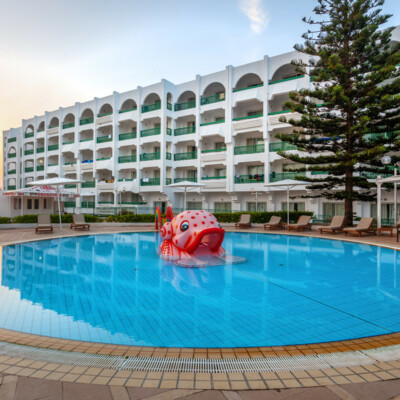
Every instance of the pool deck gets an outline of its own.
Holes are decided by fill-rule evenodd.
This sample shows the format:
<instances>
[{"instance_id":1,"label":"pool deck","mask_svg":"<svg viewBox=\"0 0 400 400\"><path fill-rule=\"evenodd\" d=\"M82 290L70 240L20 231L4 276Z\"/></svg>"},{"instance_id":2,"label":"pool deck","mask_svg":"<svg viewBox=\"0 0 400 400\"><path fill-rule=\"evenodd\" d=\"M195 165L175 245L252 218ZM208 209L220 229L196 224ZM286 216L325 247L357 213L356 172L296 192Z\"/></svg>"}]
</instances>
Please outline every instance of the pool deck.
<instances>
[{"instance_id":1,"label":"pool deck","mask_svg":"<svg viewBox=\"0 0 400 400\"><path fill-rule=\"evenodd\" d=\"M171 372L115 369L110 368L81 366L35 360L28 357L13 357L9 355L0 355L0 399L48 400L57 399L123 399L158 399L169 400L183 398L197 400L225 399L229 400L266 399L340 399L344 400L365 399L400 399L400 356L390 357L385 361L374 360L367 364L314 369L277 370L272 372ZM291 357L324 356L334 353L351 354L372 349L400 345L400 334L392 334L362 339L309 345L229 349L199 349L159 348L110 345L57 339L14 332L0 329L0 342L14 343L65 352L77 352L107 356L214 360L279 358L283 361ZM152 231L152 227L133 225L122 226L94 224L91 232L74 232L65 227L60 235L57 227L52 234L35 234L33 228L0 229L0 245L57 237L122 232ZM381 236L346 237L342 235L319 235L318 231L314 229L310 232L289 234L352 241L400 249L395 237ZM245 232L265 232L262 228L257 226ZM222 226L228 231L237 231L229 224ZM268 233L288 234L286 231L269 231Z\"/></svg>"}]
</instances>

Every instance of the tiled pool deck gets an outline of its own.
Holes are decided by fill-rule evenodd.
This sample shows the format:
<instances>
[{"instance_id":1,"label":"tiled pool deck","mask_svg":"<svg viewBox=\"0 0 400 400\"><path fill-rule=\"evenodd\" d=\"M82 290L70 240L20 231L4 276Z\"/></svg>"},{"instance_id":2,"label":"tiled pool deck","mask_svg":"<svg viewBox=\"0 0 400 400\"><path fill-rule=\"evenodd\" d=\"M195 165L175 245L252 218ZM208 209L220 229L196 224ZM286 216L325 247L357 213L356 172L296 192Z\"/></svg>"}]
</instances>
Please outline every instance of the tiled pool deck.
<instances>
[{"instance_id":1,"label":"tiled pool deck","mask_svg":"<svg viewBox=\"0 0 400 400\"><path fill-rule=\"evenodd\" d=\"M117 399L173 399L184 398L196 400L226 399L230 400L251 399L285 399L289 398L310 399L394 399L400 392L400 357L391 357L385 362L374 360L367 364L323 369L286 370L273 372L220 372L214 373L149 371L72 365L34 360L27 357L13 357L9 355L0 356L0 399ZM297 357L335 353L354 352L400 344L400 333L347 341L295 346L224 349L153 348L149 347L122 346L57 339L14 332L0 329L0 341L55 350L113 356L182 359L257 359L279 357L283 360L287 357ZM0 230L0 245L63 236L75 236L68 228L59 234L58 229L51 235L47 234L35 235L33 228ZM315 231L299 234L374 244L400 249L396 239L388 236L366 236L359 239L335 235L321 236ZM118 226L96 225L89 234L120 232L149 231L152 227L140 226ZM254 232L264 231L257 227L250 230ZM223 226L229 231L233 227ZM89 233L77 232L76 235Z\"/></svg>"}]
</instances>

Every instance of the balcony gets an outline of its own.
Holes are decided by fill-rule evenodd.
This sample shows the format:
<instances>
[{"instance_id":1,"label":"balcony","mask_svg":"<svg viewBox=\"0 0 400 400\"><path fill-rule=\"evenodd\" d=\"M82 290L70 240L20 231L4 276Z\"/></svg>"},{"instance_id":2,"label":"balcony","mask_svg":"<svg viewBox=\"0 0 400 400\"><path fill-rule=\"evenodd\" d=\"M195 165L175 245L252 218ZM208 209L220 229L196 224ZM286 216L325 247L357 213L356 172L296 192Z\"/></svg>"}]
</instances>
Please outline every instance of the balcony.
<instances>
[{"instance_id":1,"label":"balcony","mask_svg":"<svg viewBox=\"0 0 400 400\"><path fill-rule=\"evenodd\" d=\"M48 151L54 151L59 149L59 145L57 144L55 145L49 145L48 147Z\"/></svg>"},{"instance_id":2,"label":"balcony","mask_svg":"<svg viewBox=\"0 0 400 400\"><path fill-rule=\"evenodd\" d=\"M44 165L40 165L36 167L36 171L44 171Z\"/></svg>"},{"instance_id":3,"label":"balcony","mask_svg":"<svg viewBox=\"0 0 400 400\"><path fill-rule=\"evenodd\" d=\"M28 149L30 150L25 150L24 153L24 155L30 155L34 154L34 149Z\"/></svg>"},{"instance_id":4,"label":"balcony","mask_svg":"<svg viewBox=\"0 0 400 400\"><path fill-rule=\"evenodd\" d=\"M138 132L135 131L131 132L123 133L119 134L119 139L120 141L124 140L135 139L137 138L137 133Z\"/></svg>"},{"instance_id":5,"label":"balcony","mask_svg":"<svg viewBox=\"0 0 400 400\"><path fill-rule=\"evenodd\" d=\"M143 186L149 186L160 185L160 178L144 178L140 180L140 185Z\"/></svg>"},{"instance_id":6,"label":"balcony","mask_svg":"<svg viewBox=\"0 0 400 400\"><path fill-rule=\"evenodd\" d=\"M217 94L201 98L201 105L211 104L214 103L218 102L225 101L225 93L219 93L221 94Z\"/></svg>"},{"instance_id":7,"label":"balcony","mask_svg":"<svg viewBox=\"0 0 400 400\"><path fill-rule=\"evenodd\" d=\"M110 135L105 136L97 137L97 143L102 143L111 142L112 140L112 136Z\"/></svg>"},{"instance_id":8,"label":"balcony","mask_svg":"<svg viewBox=\"0 0 400 400\"><path fill-rule=\"evenodd\" d=\"M140 161L147 161L156 160L160 160L161 154L160 152L155 152L153 153L146 153L140 154Z\"/></svg>"},{"instance_id":9,"label":"balcony","mask_svg":"<svg viewBox=\"0 0 400 400\"><path fill-rule=\"evenodd\" d=\"M36 153L43 153L45 150L45 148L43 147L39 148L37 148L36 151Z\"/></svg>"},{"instance_id":10,"label":"balcony","mask_svg":"<svg viewBox=\"0 0 400 400\"><path fill-rule=\"evenodd\" d=\"M257 174L253 175L243 175L235 176L235 183L237 184L256 183L263 183L264 181L264 175L262 174Z\"/></svg>"},{"instance_id":11,"label":"balcony","mask_svg":"<svg viewBox=\"0 0 400 400\"><path fill-rule=\"evenodd\" d=\"M161 109L161 102L155 102L155 103L148 105L143 105L141 108L142 113L144 113Z\"/></svg>"},{"instance_id":12,"label":"balcony","mask_svg":"<svg viewBox=\"0 0 400 400\"><path fill-rule=\"evenodd\" d=\"M238 89L234 89L233 92L238 92L242 91L256 88L261 87L262 87L265 85L262 83L255 85L244 88Z\"/></svg>"},{"instance_id":13,"label":"balcony","mask_svg":"<svg viewBox=\"0 0 400 400\"><path fill-rule=\"evenodd\" d=\"M188 126L190 127L176 128L174 131L174 136L178 136L195 133L196 129L195 130L195 126Z\"/></svg>"},{"instance_id":14,"label":"balcony","mask_svg":"<svg viewBox=\"0 0 400 400\"><path fill-rule=\"evenodd\" d=\"M226 176L204 176L200 179L205 180L219 180L226 179Z\"/></svg>"},{"instance_id":15,"label":"balcony","mask_svg":"<svg viewBox=\"0 0 400 400\"><path fill-rule=\"evenodd\" d=\"M260 114L252 115L241 117L233 118L233 121L239 121L253 119L263 117L263 113Z\"/></svg>"},{"instance_id":16,"label":"balcony","mask_svg":"<svg viewBox=\"0 0 400 400\"><path fill-rule=\"evenodd\" d=\"M25 167L24 172L27 173L34 172L34 168L33 166L31 167Z\"/></svg>"},{"instance_id":17,"label":"balcony","mask_svg":"<svg viewBox=\"0 0 400 400\"><path fill-rule=\"evenodd\" d=\"M73 121L72 123L64 124L62 125L62 129L66 129L71 128L75 126L75 124Z\"/></svg>"},{"instance_id":18,"label":"balcony","mask_svg":"<svg viewBox=\"0 0 400 400\"><path fill-rule=\"evenodd\" d=\"M124 163L135 162L137 161L137 157L135 153L134 155L122 156L118 157L118 163Z\"/></svg>"},{"instance_id":19,"label":"balcony","mask_svg":"<svg viewBox=\"0 0 400 400\"><path fill-rule=\"evenodd\" d=\"M185 178L176 178L174 179L174 183L179 183L184 181L193 182L197 182L197 178L195 177L189 177Z\"/></svg>"},{"instance_id":20,"label":"balcony","mask_svg":"<svg viewBox=\"0 0 400 400\"><path fill-rule=\"evenodd\" d=\"M81 187L82 188L95 188L96 186L96 182L94 181L89 181L85 182L82 182Z\"/></svg>"},{"instance_id":21,"label":"balcony","mask_svg":"<svg viewBox=\"0 0 400 400\"><path fill-rule=\"evenodd\" d=\"M32 132L30 133L25 133L24 138L25 136L25 139L34 137L34 133Z\"/></svg>"},{"instance_id":22,"label":"balcony","mask_svg":"<svg viewBox=\"0 0 400 400\"><path fill-rule=\"evenodd\" d=\"M300 76L296 76L283 79L275 81L269 81L269 85L272 85L280 83L294 80L303 78L306 76L304 75L298 75Z\"/></svg>"},{"instance_id":23,"label":"balcony","mask_svg":"<svg viewBox=\"0 0 400 400\"><path fill-rule=\"evenodd\" d=\"M274 172L270 174L270 182L276 182L287 179L293 179L293 180L297 178L306 178L306 173L304 172L288 172L276 173Z\"/></svg>"},{"instance_id":24,"label":"balcony","mask_svg":"<svg viewBox=\"0 0 400 400\"><path fill-rule=\"evenodd\" d=\"M188 160L197 159L197 151L193 151L195 152L190 152L178 153L174 154L174 160L177 161Z\"/></svg>"},{"instance_id":25,"label":"balcony","mask_svg":"<svg viewBox=\"0 0 400 400\"><path fill-rule=\"evenodd\" d=\"M16 142L17 138L15 137L11 138L10 138L6 141L9 143Z\"/></svg>"},{"instance_id":26,"label":"balcony","mask_svg":"<svg viewBox=\"0 0 400 400\"><path fill-rule=\"evenodd\" d=\"M195 108L196 106L196 102L195 100L191 100L191 101L180 103L176 103L174 106L174 110L176 111L180 111L188 109Z\"/></svg>"},{"instance_id":27,"label":"balcony","mask_svg":"<svg viewBox=\"0 0 400 400\"><path fill-rule=\"evenodd\" d=\"M90 124L94 122L94 118L93 117L91 118L86 118L79 120L79 124L80 126Z\"/></svg>"},{"instance_id":28,"label":"balcony","mask_svg":"<svg viewBox=\"0 0 400 400\"><path fill-rule=\"evenodd\" d=\"M142 137L146 137L155 135L159 135L161 133L161 129L160 127L156 127L154 128L143 130L140 131L140 136Z\"/></svg>"},{"instance_id":29,"label":"balcony","mask_svg":"<svg viewBox=\"0 0 400 400\"><path fill-rule=\"evenodd\" d=\"M9 153L8 156L8 158L16 158L16 153Z\"/></svg>"},{"instance_id":30,"label":"balcony","mask_svg":"<svg viewBox=\"0 0 400 400\"><path fill-rule=\"evenodd\" d=\"M12 169L14 170L10 170L6 173L10 175L12 174L16 174L16 169Z\"/></svg>"},{"instance_id":31,"label":"balcony","mask_svg":"<svg viewBox=\"0 0 400 400\"><path fill-rule=\"evenodd\" d=\"M265 147L264 144L256 144L258 145L240 146L234 147L234 155L252 154L257 153L262 153L265 151Z\"/></svg>"},{"instance_id":32,"label":"balcony","mask_svg":"<svg viewBox=\"0 0 400 400\"><path fill-rule=\"evenodd\" d=\"M270 143L269 146L269 151L271 152L286 151L293 150L297 150L297 147L294 145L289 143L283 142L278 142L274 143Z\"/></svg>"},{"instance_id":33,"label":"balcony","mask_svg":"<svg viewBox=\"0 0 400 400\"><path fill-rule=\"evenodd\" d=\"M170 178L166 178L166 185L170 185L172 183L172 179Z\"/></svg>"}]
</instances>

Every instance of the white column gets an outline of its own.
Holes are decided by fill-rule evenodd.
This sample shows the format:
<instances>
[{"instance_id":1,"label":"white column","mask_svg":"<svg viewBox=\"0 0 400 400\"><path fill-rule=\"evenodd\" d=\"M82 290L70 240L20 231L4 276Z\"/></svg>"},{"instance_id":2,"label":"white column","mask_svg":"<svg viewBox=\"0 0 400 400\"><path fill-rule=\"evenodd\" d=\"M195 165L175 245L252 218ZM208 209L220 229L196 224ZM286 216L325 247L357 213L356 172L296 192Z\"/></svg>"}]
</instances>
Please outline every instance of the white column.
<instances>
[{"instance_id":1,"label":"white column","mask_svg":"<svg viewBox=\"0 0 400 400\"><path fill-rule=\"evenodd\" d=\"M377 183L377 227L380 228L381 228L381 183Z\"/></svg>"}]
</instances>

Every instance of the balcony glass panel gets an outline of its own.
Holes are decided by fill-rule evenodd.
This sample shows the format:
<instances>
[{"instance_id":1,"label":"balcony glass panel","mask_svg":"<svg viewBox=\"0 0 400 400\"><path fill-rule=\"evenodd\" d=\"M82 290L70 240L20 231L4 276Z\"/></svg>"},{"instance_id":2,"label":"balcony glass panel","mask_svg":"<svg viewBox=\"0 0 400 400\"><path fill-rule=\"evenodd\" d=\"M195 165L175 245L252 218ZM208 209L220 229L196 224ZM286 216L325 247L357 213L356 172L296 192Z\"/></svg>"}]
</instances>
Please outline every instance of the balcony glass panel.
<instances>
[{"instance_id":1,"label":"balcony glass panel","mask_svg":"<svg viewBox=\"0 0 400 400\"><path fill-rule=\"evenodd\" d=\"M183 135L195 133L195 126L188 126L190 127L176 128L174 131L174 136L178 136Z\"/></svg>"},{"instance_id":2,"label":"balcony glass panel","mask_svg":"<svg viewBox=\"0 0 400 400\"><path fill-rule=\"evenodd\" d=\"M102 136L97 138L97 143L103 143L112 141L112 136L110 135L106 135L108 136Z\"/></svg>"},{"instance_id":3,"label":"balcony glass panel","mask_svg":"<svg viewBox=\"0 0 400 400\"><path fill-rule=\"evenodd\" d=\"M263 116L262 112L261 114L252 115L241 117L233 118L233 121L237 121L251 119L258 118Z\"/></svg>"},{"instance_id":4,"label":"balcony glass panel","mask_svg":"<svg viewBox=\"0 0 400 400\"><path fill-rule=\"evenodd\" d=\"M141 186L145 186L160 185L160 178L143 178L142 180L141 178L140 184Z\"/></svg>"},{"instance_id":5,"label":"balcony glass panel","mask_svg":"<svg viewBox=\"0 0 400 400\"><path fill-rule=\"evenodd\" d=\"M304 78L305 75L298 75L300 76L296 76L283 79L275 81L271 81L270 80L269 85L271 85L279 83L293 80L298 79Z\"/></svg>"},{"instance_id":6,"label":"balcony glass panel","mask_svg":"<svg viewBox=\"0 0 400 400\"><path fill-rule=\"evenodd\" d=\"M24 153L24 155L29 155L34 154L34 149L28 149L30 150L25 150Z\"/></svg>"},{"instance_id":7,"label":"balcony glass panel","mask_svg":"<svg viewBox=\"0 0 400 400\"><path fill-rule=\"evenodd\" d=\"M125 140L132 139L136 139L137 135L137 133L138 132L135 131L131 132L123 133L119 134L119 140Z\"/></svg>"},{"instance_id":8,"label":"balcony glass panel","mask_svg":"<svg viewBox=\"0 0 400 400\"><path fill-rule=\"evenodd\" d=\"M201 98L201 105L204 105L222 101L226 100L225 99L225 93L220 93L218 94L217 94Z\"/></svg>"},{"instance_id":9,"label":"balcony glass panel","mask_svg":"<svg viewBox=\"0 0 400 400\"><path fill-rule=\"evenodd\" d=\"M37 148L36 151L36 153L43 153L45 151L44 147L40 147L42 148Z\"/></svg>"},{"instance_id":10,"label":"balcony glass panel","mask_svg":"<svg viewBox=\"0 0 400 400\"><path fill-rule=\"evenodd\" d=\"M8 156L8 158L16 158L16 153L9 153Z\"/></svg>"},{"instance_id":11,"label":"balcony glass panel","mask_svg":"<svg viewBox=\"0 0 400 400\"><path fill-rule=\"evenodd\" d=\"M23 136L26 138L30 138L34 136L34 135L33 131L32 133L27 133Z\"/></svg>"},{"instance_id":12,"label":"balcony glass panel","mask_svg":"<svg viewBox=\"0 0 400 400\"><path fill-rule=\"evenodd\" d=\"M75 126L75 124L73 121L72 123L64 124L62 126L63 129L71 128Z\"/></svg>"},{"instance_id":13,"label":"balcony glass panel","mask_svg":"<svg viewBox=\"0 0 400 400\"><path fill-rule=\"evenodd\" d=\"M304 172L290 172L274 173L274 172L270 174L270 182L275 182L283 180L288 179L305 178L306 173Z\"/></svg>"},{"instance_id":14,"label":"balcony glass panel","mask_svg":"<svg viewBox=\"0 0 400 400\"><path fill-rule=\"evenodd\" d=\"M118 157L118 163L125 163L132 162L136 162L137 158L136 154L133 155L123 156Z\"/></svg>"},{"instance_id":15,"label":"balcony glass panel","mask_svg":"<svg viewBox=\"0 0 400 400\"><path fill-rule=\"evenodd\" d=\"M235 182L236 184L253 183L263 183L264 181L264 175L262 174L257 174L253 175L243 175L235 176Z\"/></svg>"},{"instance_id":16,"label":"balcony glass panel","mask_svg":"<svg viewBox=\"0 0 400 400\"><path fill-rule=\"evenodd\" d=\"M40 165L36 167L36 170L39 171L44 171L44 165Z\"/></svg>"},{"instance_id":17,"label":"balcony glass panel","mask_svg":"<svg viewBox=\"0 0 400 400\"><path fill-rule=\"evenodd\" d=\"M159 135L161 133L161 129L160 127L156 127L154 128L143 130L141 130L140 135L142 137L146 137L155 135Z\"/></svg>"},{"instance_id":18,"label":"balcony glass panel","mask_svg":"<svg viewBox=\"0 0 400 400\"><path fill-rule=\"evenodd\" d=\"M234 147L234 154L237 155L247 154L260 153L264 152L265 148L264 144L256 144L258 145L240 146Z\"/></svg>"},{"instance_id":19,"label":"balcony glass panel","mask_svg":"<svg viewBox=\"0 0 400 400\"><path fill-rule=\"evenodd\" d=\"M225 119L223 119L219 120L210 122L202 123L201 122L200 126L204 126L216 124L223 123L225 123Z\"/></svg>"},{"instance_id":20,"label":"balcony glass panel","mask_svg":"<svg viewBox=\"0 0 400 400\"><path fill-rule=\"evenodd\" d=\"M153 153L146 153L140 154L140 161L161 160L160 159L161 152L155 152Z\"/></svg>"},{"instance_id":21,"label":"balcony glass panel","mask_svg":"<svg viewBox=\"0 0 400 400\"><path fill-rule=\"evenodd\" d=\"M52 151L57 150L59 149L59 145L57 144L55 145L49 145L48 147L48 151Z\"/></svg>"},{"instance_id":22,"label":"balcony glass panel","mask_svg":"<svg viewBox=\"0 0 400 400\"><path fill-rule=\"evenodd\" d=\"M174 107L175 112L176 111L179 111L193 108L196 106L196 102L195 100L191 100L191 101L180 103L176 103Z\"/></svg>"},{"instance_id":23,"label":"balcony glass panel","mask_svg":"<svg viewBox=\"0 0 400 400\"><path fill-rule=\"evenodd\" d=\"M96 182L94 181L89 181L85 182L82 182L81 187L84 188L95 188L96 186Z\"/></svg>"},{"instance_id":24,"label":"balcony glass panel","mask_svg":"<svg viewBox=\"0 0 400 400\"><path fill-rule=\"evenodd\" d=\"M144 105L141 107L142 113L144 113L152 111L161 109L161 102L155 102L155 103L148 105Z\"/></svg>"},{"instance_id":25,"label":"balcony glass panel","mask_svg":"<svg viewBox=\"0 0 400 400\"><path fill-rule=\"evenodd\" d=\"M14 142L18 139L15 137L11 138L9 138L7 142L10 143Z\"/></svg>"},{"instance_id":26,"label":"balcony glass panel","mask_svg":"<svg viewBox=\"0 0 400 400\"><path fill-rule=\"evenodd\" d=\"M261 83L256 85L255 85L239 89L234 89L233 92L237 92L251 89L261 87L265 84Z\"/></svg>"},{"instance_id":27,"label":"balcony glass panel","mask_svg":"<svg viewBox=\"0 0 400 400\"><path fill-rule=\"evenodd\" d=\"M80 125L84 125L93 123L94 122L94 118L93 117L91 118L85 118L80 120L79 123Z\"/></svg>"},{"instance_id":28,"label":"balcony glass panel","mask_svg":"<svg viewBox=\"0 0 400 400\"><path fill-rule=\"evenodd\" d=\"M193 182L197 182L197 178L195 177L189 177L185 178L176 178L174 179L174 183L179 183L185 181Z\"/></svg>"},{"instance_id":29,"label":"balcony glass panel","mask_svg":"<svg viewBox=\"0 0 400 400\"><path fill-rule=\"evenodd\" d=\"M24 171L27 173L29 172L33 172L34 171L34 167L25 167Z\"/></svg>"},{"instance_id":30,"label":"balcony glass panel","mask_svg":"<svg viewBox=\"0 0 400 400\"><path fill-rule=\"evenodd\" d=\"M278 142L274 143L270 143L269 146L269 151L272 152L282 151L293 150L297 150L297 147L294 145L289 143L283 142Z\"/></svg>"},{"instance_id":31,"label":"balcony glass panel","mask_svg":"<svg viewBox=\"0 0 400 400\"><path fill-rule=\"evenodd\" d=\"M175 161L186 160L197 159L197 151L192 152L176 153L174 155L174 159Z\"/></svg>"}]
</instances>

